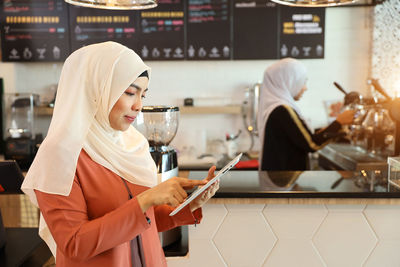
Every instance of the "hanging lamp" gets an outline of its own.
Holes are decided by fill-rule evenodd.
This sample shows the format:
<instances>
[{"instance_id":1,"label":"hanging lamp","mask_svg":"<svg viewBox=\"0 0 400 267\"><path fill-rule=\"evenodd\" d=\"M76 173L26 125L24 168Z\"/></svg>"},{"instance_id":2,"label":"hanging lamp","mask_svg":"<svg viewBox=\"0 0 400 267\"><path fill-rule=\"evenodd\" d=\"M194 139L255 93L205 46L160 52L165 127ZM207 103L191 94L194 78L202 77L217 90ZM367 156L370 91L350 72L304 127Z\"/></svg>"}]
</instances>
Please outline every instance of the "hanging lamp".
<instances>
[{"instance_id":1,"label":"hanging lamp","mask_svg":"<svg viewBox=\"0 0 400 267\"><path fill-rule=\"evenodd\" d=\"M153 8L157 6L157 0L65 0L67 3L79 6L95 8L107 9L118 10L127 10L142 9L146 9Z\"/></svg>"},{"instance_id":2,"label":"hanging lamp","mask_svg":"<svg viewBox=\"0 0 400 267\"><path fill-rule=\"evenodd\" d=\"M359 0L270 0L273 2L280 4L289 6L304 7L327 7L343 5L355 3L355 2Z\"/></svg>"}]
</instances>

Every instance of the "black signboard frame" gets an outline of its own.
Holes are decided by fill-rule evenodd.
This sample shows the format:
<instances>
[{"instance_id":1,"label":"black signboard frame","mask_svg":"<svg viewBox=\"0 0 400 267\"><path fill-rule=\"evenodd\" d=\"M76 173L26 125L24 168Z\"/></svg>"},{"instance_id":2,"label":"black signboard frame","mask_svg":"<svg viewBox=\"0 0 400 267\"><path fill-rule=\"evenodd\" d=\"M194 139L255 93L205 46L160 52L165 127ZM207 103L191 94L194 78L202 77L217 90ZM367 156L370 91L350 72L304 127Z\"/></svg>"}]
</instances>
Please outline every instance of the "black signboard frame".
<instances>
[{"instance_id":1,"label":"black signboard frame","mask_svg":"<svg viewBox=\"0 0 400 267\"><path fill-rule=\"evenodd\" d=\"M72 52L79 48L90 44L108 41L114 41L122 44L136 51L138 48L138 41L139 37L138 28L138 11L113 10L97 9L70 5L69 11L70 31L70 48Z\"/></svg>"},{"instance_id":2,"label":"black signboard frame","mask_svg":"<svg viewBox=\"0 0 400 267\"><path fill-rule=\"evenodd\" d=\"M138 53L142 58L144 60L183 60L186 58L185 39L185 0L159 0L159 3L157 7L153 9L140 11L139 17L140 21L139 26L140 38L138 42Z\"/></svg>"},{"instance_id":3,"label":"black signboard frame","mask_svg":"<svg viewBox=\"0 0 400 267\"><path fill-rule=\"evenodd\" d=\"M230 0L187 0L187 7L186 11L187 17L186 23L187 57L188 60L228 60L232 59L232 31L231 27L232 13L232 5Z\"/></svg>"},{"instance_id":4,"label":"black signboard frame","mask_svg":"<svg viewBox=\"0 0 400 267\"><path fill-rule=\"evenodd\" d=\"M278 5L268 0L237 0L233 1L233 11L233 51L234 49L233 59L274 59L278 58L277 50L278 46L277 42L278 38L278 26L279 12Z\"/></svg>"},{"instance_id":5,"label":"black signboard frame","mask_svg":"<svg viewBox=\"0 0 400 267\"><path fill-rule=\"evenodd\" d=\"M9 62L28 62L33 61L37 62L56 61L64 61L70 52L69 45L68 20L68 5L62 0L32 0L22 1L13 0L9 1L2 1L0 7L0 13L2 61Z\"/></svg>"},{"instance_id":6,"label":"black signboard frame","mask_svg":"<svg viewBox=\"0 0 400 267\"><path fill-rule=\"evenodd\" d=\"M27 0L19 3L29 3L25 6L16 6L18 10L10 21L15 21L14 29L25 28L21 20L42 18L42 22L32 29L31 39L23 39L25 35L17 35L21 38L14 42L4 33L7 26L5 19L10 12L9 7L5 8L5 1L1 2L0 16L2 61L15 62L64 61L69 54L82 46L103 41L116 41L134 50L145 60L237 60L276 59L290 57L303 59L310 58L325 58L325 8L301 8L278 5L268 0L159 0L159 6L153 9L143 10L109 10L78 7L67 4L62 0ZM57 9L46 10L39 12L28 9L38 4L61 7L64 12L60 15ZM31 40L36 28L45 33L42 43ZM43 23L44 18L53 20L57 16L59 27L55 27L50 23ZM57 32L64 27L64 34ZM11 5L19 0L11 0ZM195 21L202 20L200 24ZM30 45L35 47L30 49Z\"/></svg>"},{"instance_id":7,"label":"black signboard frame","mask_svg":"<svg viewBox=\"0 0 400 267\"><path fill-rule=\"evenodd\" d=\"M312 8L298 7L280 6L279 39L279 58L291 57L300 59L323 58L325 50L324 46L325 42L325 8Z\"/></svg>"}]
</instances>

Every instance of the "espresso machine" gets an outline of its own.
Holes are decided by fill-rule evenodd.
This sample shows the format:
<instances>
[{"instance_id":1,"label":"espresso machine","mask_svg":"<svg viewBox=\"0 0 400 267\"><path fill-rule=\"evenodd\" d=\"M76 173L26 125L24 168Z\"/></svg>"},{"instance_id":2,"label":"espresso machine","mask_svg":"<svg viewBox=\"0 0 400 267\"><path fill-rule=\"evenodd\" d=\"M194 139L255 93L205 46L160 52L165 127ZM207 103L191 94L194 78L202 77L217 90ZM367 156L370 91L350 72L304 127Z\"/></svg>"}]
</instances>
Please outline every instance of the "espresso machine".
<instances>
[{"instance_id":1,"label":"espresso machine","mask_svg":"<svg viewBox=\"0 0 400 267\"><path fill-rule=\"evenodd\" d=\"M149 142L150 150L151 155L156 164L158 173L158 183L160 183L178 175L178 167L177 154L174 148L169 145L175 136L179 125L179 107L161 106L144 106L135 121L135 127L146 137ZM163 247L165 247L175 242L180 239L182 230L181 226L167 231L160 233L160 240Z\"/></svg>"},{"instance_id":2,"label":"espresso machine","mask_svg":"<svg viewBox=\"0 0 400 267\"><path fill-rule=\"evenodd\" d=\"M318 163L321 168L329 170L347 170L360 172L360 176L355 185L360 187L371 188L378 185L385 185L388 170L387 161L387 156L399 155L400 151L400 99L392 99L379 84L378 80L370 79L366 81L371 87L373 97L367 98L356 92L346 92L339 84L333 83L337 88L345 94L344 103L342 110L350 109L356 111L355 117L352 124L344 127L345 136L348 142L342 142L330 143L318 151Z\"/></svg>"},{"instance_id":3,"label":"espresso machine","mask_svg":"<svg viewBox=\"0 0 400 267\"><path fill-rule=\"evenodd\" d=\"M16 160L22 170L26 170L29 168L36 154L39 145L42 141L43 138L41 134L36 134L34 129L35 117L35 106L37 106L39 100L39 96L31 93L9 93L4 95L4 99L3 103L5 110L4 118L5 123L4 138L5 147L4 150L5 159Z\"/></svg>"}]
</instances>

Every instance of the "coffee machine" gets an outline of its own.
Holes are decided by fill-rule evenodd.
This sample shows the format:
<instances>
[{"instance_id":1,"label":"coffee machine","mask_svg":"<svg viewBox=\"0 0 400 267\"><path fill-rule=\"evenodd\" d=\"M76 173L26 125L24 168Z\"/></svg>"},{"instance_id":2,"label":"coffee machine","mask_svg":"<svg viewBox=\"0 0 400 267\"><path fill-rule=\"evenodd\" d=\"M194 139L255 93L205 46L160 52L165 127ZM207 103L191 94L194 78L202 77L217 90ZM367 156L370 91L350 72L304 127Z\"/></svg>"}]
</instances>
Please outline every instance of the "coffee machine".
<instances>
[{"instance_id":1,"label":"coffee machine","mask_svg":"<svg viewBox=\"0 0 400 267\"><path fill-rule=\"evenodd\" d=\"M39 96L31 93L9 93L4 95L5 125L4 136L4 140L5 146L4 151L5 159L16 160L22 170L27 170L32 162L34 157L43 138L41 134L36 134L34 129L35 115L35 106L37 106L39 100Z\"/></svg>"},{"instance_id":2,"label":"coffee machine","mask_svg":"<svg viewBox=\"0 0 400 267\"><path fill-rule=\"evenodd\" d=\"M156 164L158 173L158 184L172 177L178 176L177 152L169 145L175 136L179 125L179 107L159 106L144 106L141 112L137 117L135 121L135 127L149 140L150 152L152 157ZM178 227L165 232L160 233L160 240L163 247L165 247L175 242L181 238L181 227Z\"/></svg>"}]
</instances>

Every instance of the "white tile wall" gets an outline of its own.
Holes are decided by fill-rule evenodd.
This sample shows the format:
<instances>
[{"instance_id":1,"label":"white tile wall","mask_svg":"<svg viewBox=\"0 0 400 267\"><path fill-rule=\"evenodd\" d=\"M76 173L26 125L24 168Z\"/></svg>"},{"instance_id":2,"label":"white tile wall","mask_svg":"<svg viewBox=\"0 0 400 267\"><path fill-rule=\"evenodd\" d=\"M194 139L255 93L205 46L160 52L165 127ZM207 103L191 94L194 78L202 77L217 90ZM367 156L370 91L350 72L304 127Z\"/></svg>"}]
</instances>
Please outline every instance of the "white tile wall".
<instances>
[{"instance_id":1,"label":"white tile wall","mask_svg":"<svg viewBox=\"0 0 400 267\"><path fill-rule=\"evenodd\" d=\"M220 228L213 239L215 244L228 266L232 266L242 267L261 266L270 252L276 242L276 238L270 227L261 213L263 205L227 205L228 213Z\"/></svg>"},{"instance_id":2,"label":"white tile wall","mask_svg":"<svg viewBox=\"0 0 400 267\"><path fill-rule=\"evenodd\" d=\"M204 208L203 227L189 227L189 259L168 259L168 267L188 266L195 267L211 266L288 267L334 266L347 267L365 266L370 267L400 267L400 245L399 222L400 206L378 205L266 205L259 204L226 205L207 204ZM209 227L217 229L216 233Z\"/></svg>"},{"instance_id":3,"label":"white tile wall","mask_svg":"<svg viewBox=\"0 0 400 267\"><path fill-rule=\"evenodd\" d=\"M271 252L268 257L263 267L291 266L302 267L321 267L326 266L321 257L315 249L310 239L279 239L276 245Z\"/></svg>"},{"instance_id":4,"label":"white tile wall","mask_svg":"<svg viewBox=\"0 0 400 267\"><path fill-rule=\"evenodd\" d=\"M313 239L316 248L325 262L327 262L329 266L347 267L361 266L366 260L377 243L377 238L362 213L358 212L330 212L315 235Z\"/></svg>"},{"instance_id":5,"label":"white tile wall","mask_svg":"<svg viewBox=\"0 0 400 267\"><path fill-rule=\"evenodd\" d=\"M274 232L279 238L290 239L311 239L317 229L327 215L328 212L324 205L267 205L263 212ZM297 223L295 227L293 227L293 223Z\"/></svg>"}]
</instances>

